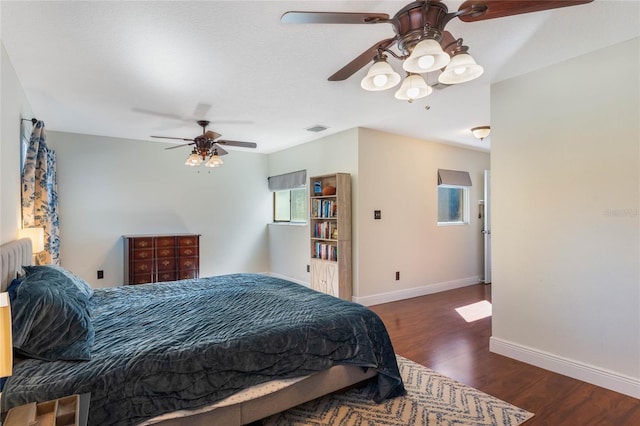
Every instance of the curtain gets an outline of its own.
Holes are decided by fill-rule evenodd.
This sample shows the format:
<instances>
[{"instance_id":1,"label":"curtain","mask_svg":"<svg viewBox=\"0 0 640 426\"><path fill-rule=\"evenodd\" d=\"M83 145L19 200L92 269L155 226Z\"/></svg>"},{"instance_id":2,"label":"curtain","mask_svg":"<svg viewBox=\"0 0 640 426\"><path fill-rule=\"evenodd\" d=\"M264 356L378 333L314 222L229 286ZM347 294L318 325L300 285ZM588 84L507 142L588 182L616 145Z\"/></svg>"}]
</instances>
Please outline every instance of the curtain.
<instances>
[{"instance_id":1,"label":"curtain","mask_svg":"<svg viewBox=\"0 0 640 426\"><path fill-rule=\"evenodd\" d=\"M36 264L60 264L58 206L55 152L49 149L46 144L46 138L43 121L37 121L31 134L26 152L22 174L22 215L23 227L44 227L44 250L36 255Z\"/></svg>"},{"instance_id":2,"label":"curtain","mask_svg":"<svg viewBox=\"0 0 640 426\"><path fill-rule=\"evenodd\" d=\"M269 190L273 192L278 191L294 189L299 188L306 186L306 170L299 170L301 171L292 172L280 175L268 177L268 184Z\"/></svg>"}]
</instances>

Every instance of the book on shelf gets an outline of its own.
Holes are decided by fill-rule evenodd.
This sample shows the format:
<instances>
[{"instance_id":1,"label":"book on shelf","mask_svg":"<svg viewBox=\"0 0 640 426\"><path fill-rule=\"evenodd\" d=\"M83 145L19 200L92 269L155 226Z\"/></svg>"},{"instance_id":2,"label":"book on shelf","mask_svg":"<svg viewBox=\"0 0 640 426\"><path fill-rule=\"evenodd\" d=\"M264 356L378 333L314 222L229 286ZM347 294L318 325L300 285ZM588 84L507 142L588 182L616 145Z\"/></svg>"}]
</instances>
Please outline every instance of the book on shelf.
<instances>
[{"instance_id":1,"label":"book on shelf","mask_svg":"<svg viewBox=\"0 0 640 426\"><path fill-rule=\"evenodd\" d=\"M336 217L337 211L337 202L334 200L316 199L312 201L312 217L317 218L331 218Z\"/></svg>"},{"instance_id":2,"label":"book on shelf","mask_svg":"<svg viewBox=\"0 0 640 426\"><path fill-rule=\"evenodd\" d=\"M318 242L316 242L314 249L314 258L326 260L337 261L338 257L338 250L336 246L329 244Z\"/></svg>"},{"instance_id":3,"label":"book on shelf","mask_svg":"<svg viewBox=\"0 0 640 426\"><path fill-rule=\"evenodd\" d=\"M318 222L314 224L314 238L329 239L336 239L333 237L337 237L337 228L334 222L330 222Z\"/></svg>"}]
</instances>

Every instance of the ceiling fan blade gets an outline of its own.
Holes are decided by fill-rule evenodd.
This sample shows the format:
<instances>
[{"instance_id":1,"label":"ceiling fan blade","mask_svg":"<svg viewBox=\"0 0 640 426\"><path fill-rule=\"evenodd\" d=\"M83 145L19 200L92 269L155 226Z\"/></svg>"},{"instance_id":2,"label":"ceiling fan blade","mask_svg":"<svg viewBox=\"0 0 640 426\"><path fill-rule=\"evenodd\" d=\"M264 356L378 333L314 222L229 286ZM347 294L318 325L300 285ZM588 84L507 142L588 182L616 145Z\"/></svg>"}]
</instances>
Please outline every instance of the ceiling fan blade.
<instances>
[{"instance_id":1,"label":"ceiling fan blade","mask_svg":"<svg viewBox=\"0 0 640 426\"><path fill-rule=\"evenodd\" d=\"M172 137L160 136L151 136L149 137L156 138L171 139L178 140L189 141L193 141L193 139L185 138Z\"/></svg>"},{"instance_id":2,"label":"ceiling fan blade","mask_svg":"<svg viewBox=\"0 0 640 426\"><path fill-rule=\"evenodd\" d=\"M228 154L228 152L221 147L221 146L216 143L214 144L214 148L217 152L217 155L220 156Z\"/></svg>"},{"instance_id":3,"label":"ceiling fan blade","mask_svg":"<svg viewBox=\"0 0 640 426\"><path fill-rule=\"evenodd\" d=\"M130 109L134 112L150 115L177 120L182 120L182 118L179 114L168 113L141 108L134 107Z\"/></svg>"},{"instance_id":4,"label":"ceiling fan blade","mask_svg":"<svg viewBox=\"0 0 640 426\"><path fill-rule=\"evenodd\" d=\"M190 145L192 145L196 142L193 142L189 143L176 145L169 147L165 148L165 150L173 149Z\"/></svg>"},{"instance_id":5,"label":"ceiling fan blade","mask_svg":"<svg viewBox=\"0 0 640 426\"><path fill-rule=\"evenodd\" d=\"M204 133L204 135L207 139L214 140L218 138L223 135L216 132L209 130Z\"/></svg>"},{"instance_id":6,"label":"ceiling fan blade","mask_svg":"<svg viewBox=\"0 0 640 426\"><path fill-rule=\"evenodd\" d=\"M386 39L376 43L327 79L330 81L342 81L347 79L366 65L371 62L376 55L379 49L385 49L395 42L396 37Z\"/></svg>"},{"instance_id":7,"label":"ceiling fan blade","mask_svg":"<svg viewBox=\"0 0 640 426\"><path fill-rule=\"evenodd\" d=\"M283 14L281 18L281 23L288 24L361 24L389 22L389 15L382 13L361 13L339 12L327 12L289 11Z\"/></svg>"},{"instance_id":8,"label":"ceiling fan blade","mask_svg":"<svg viewBox=\"0 0 640 426\"><path fill-rule=\"evenodd\" d=\"M248 148L257 148L257 144L252 142L233 141L231 140L219 140L214 143L217 144L231 146L241 147Z\"/></svg>"},{"instance_id":9,"label":"ceiling fan blade","mask_svg":"<svg viewBox=\"0 0 640 426\"><path fill-rule=\"evenodd\" d=\"M459 19L465 22L472 22L515 15L565 7L586 4L594 0L549 0L527 1L495 0L467 0L460 7L458 12L463 12L459 17ZM469 12L464 12L467 8Z\"/></svg>"},{"instance_id":10,"label":"ceiling fan blade","mask_svg":"<svg viewBox=\"0 0 640 426\"><path fill-rule=\"evenodd\" d=\"M194 110L193 115L195 117L201 118L206 116L209 110L210 110L212 106L211 104L203 103L202 102L197 104Z\"/></svg>"}]
</instances>

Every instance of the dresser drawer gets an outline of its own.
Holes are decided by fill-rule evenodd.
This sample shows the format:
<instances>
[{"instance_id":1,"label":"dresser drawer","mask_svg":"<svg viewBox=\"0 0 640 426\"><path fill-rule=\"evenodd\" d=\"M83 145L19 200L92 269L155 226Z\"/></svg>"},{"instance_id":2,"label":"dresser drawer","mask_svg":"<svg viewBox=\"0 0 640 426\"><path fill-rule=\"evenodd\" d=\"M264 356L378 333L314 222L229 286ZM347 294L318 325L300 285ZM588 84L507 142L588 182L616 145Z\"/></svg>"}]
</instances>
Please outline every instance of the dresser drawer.
<instances>
[{"instance_id":1,"label":"dresser drawer","mask_svg":"<svg viewBox=\"0 0 640 426\"><path fill-rule=\"evenodd\" d=\"M189 246L187 247L180 247L178 248L178 252L180 257L193 257L198 255L198 247L196 246Z\"/></svg>"},{"instance_id":2,"label":"dresser drawer","mask_svg":"<svg viewBox=\"0 0 640 426\"><path fill-rule=\"evenodd\" d=\"M131 258L135 260L143 260L152 259L153 257L153 251L150 247L149 249L135 249L131 251Z\"/></svg>"},{"instance_id":3,"label":"dresser drawer","mask_svg":"<svg viewBox=\"0 0 640 426\"><path fill-rule=\"evenodd\" d=\"M147 248L151 249L153 245L153 238L151 237L137 237L131 239L131 243L133 248L136 249L147 249Z\"/></svg>"},{"instance_id":4,"label":"dresser drawer","mask_svg":"<svg viewBox=\"0 0 640 426\"><path fill-rule=\"evenodd\" d=\"M160 271L166 271L175 270L176 268L176 259L174 258L161 258L156 260L157 270Z\"/></svg>"},{"instance_id":5,"label":"dresser drawer","mask_svg":"<svg viewBox=\"0 0 640 426\"><path fill-rule=\"evenodd\" d=\"M176 243L176 239L175 237L163 236L158 236L160 237L156 237L156 247L160 248L175 247Z\"/></svg>"},{"instance_id":6,"label":"dresser drawer","mask_svg":"<svg viewBox=\"0 0 640 426\"><path fill-rule=\"evenodd\" d=\"M171 281L175 281L177 278L175 269L171 271L159 271L157 275L157 282Z\"/></svg>"},{"instance_id":7,"label":"dresser drawer","mask_svg":"<svg viewBox=\"0 0 640 426\"><path fill-rule=\"evenodd\" d=\"M196 236L181 236L179 237L178 238L178 246L182 247L189 246L197 246L198 244L198 237Z\"/></svg>"},{"instance_id":8,"label":"dresser drawer","mask_svg":"<svg viewBox=\"0 0 640 426\"><path fill-rule=\"evenodd\" d=\"M194 258L179 258L178 261L178 268L180 271L184 270L195 269L193 270L198 269L198 258L192 257Z\"/></svg>"},{"instance_id":9,"label":"dresser drawer","mask_svg":"<svg viewBox=\"0 0 640 426\"><path fill-rule=\"evenodd\" d=\"M189 279L198 278L198 272L195 270L187 270L183 271L180 271L178 274L178 279Z\"/></svg>"},{"instance_id":10,"label":"dresser drawer","mask_svg":"<svg viewBox=\"0 0 640 426\"><path fill-rule=\"evenodd\" d=\"M130 281L129 284L144 284L151 283L155 281L152 274L134 274L130 277Z\"/></svg>"},{"instance_id":11,"label":"dresser drawer","mask_svg":"<svg viewBox=\"0 0 640 426\"><path fill-rule=\"evenodd\" d=\"M153 272L153 263L152 259L147 261L135 261L131 262L131 272L134 274L145 273L152 274Z\"/></svg>"},{"instance_id":12,"label":"dresser drawer","mask_svg":"<svg viewBox=\"0 0 640 426\"><path fill-rule=\"evenodd\" d=\"M158 247L156 255L159 258L171 258L175 257L175 249L172 245L171 247Z\"/></svg>"}]
</instances>

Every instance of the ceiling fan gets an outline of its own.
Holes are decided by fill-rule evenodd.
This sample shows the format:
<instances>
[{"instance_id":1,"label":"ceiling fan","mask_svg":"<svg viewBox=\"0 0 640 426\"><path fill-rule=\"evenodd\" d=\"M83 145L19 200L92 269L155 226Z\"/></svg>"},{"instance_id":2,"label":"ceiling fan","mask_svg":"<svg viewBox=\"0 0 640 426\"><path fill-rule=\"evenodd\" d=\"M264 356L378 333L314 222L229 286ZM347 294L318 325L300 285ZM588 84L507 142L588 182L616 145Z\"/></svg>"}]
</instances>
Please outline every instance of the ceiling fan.
<instances>
[{"instance_id":1,"label":"ceiling fan","mask_svg":"<svg viewBox=\"0 0 640 426\"><path fill-rule=\"evenodd\" d=\"M483 71L468 53L468 47L463 45L462 39L455 39L445 28L448 22L455 18L468 22L472 22L583 4L589 3L594 0L549 0L527 1L499 0L469 0L464 2L457 11L450 12L445 4L437 0L426 0L409 3L401 9L391 18L388 14L380 13L290 11L284 13L281 18L281 22L287 24L370 24L387 23L393 26L395 36L377 42L327 79L331 81L344 81L373 60L373 65L360 85L366 90L375 91L391 88L400 82L400 77L386 61L388 54L402 61L407 77L396 94L396 98L411 101L429 94L433 91L419 74L434 71L443 70L438 79L441 84L456 84L472 80L480 76ZM399 53L389 50L396 43Z\"/></svg>"},{"instance_id":2,"label":"ceiling fan","mask_svg":"<svg viewBox=\"0 0 640 426\"><path fill-rule=\"evenodd\" d=\"M187 143L166 148L164 149L172 149L184 146L194 145L192 152L185 163L185 165L192 166L197 166L203 163L209 157L209 161L206 161L205 166L210 167L217 167L223 164L220 156L229 153L220 146L222 145L249 148L256 148L258 144L251 142L245 142L219 139L222 135L213 131L206 129L210 122L206 120L198 120L197 124L202 127L202 134L191 139L187 138L183 138L162 136L150 136L156 138L173 139L178 140L189 141Z\"/></svg>"}]
</instances>

